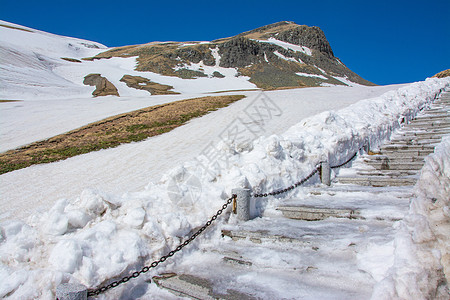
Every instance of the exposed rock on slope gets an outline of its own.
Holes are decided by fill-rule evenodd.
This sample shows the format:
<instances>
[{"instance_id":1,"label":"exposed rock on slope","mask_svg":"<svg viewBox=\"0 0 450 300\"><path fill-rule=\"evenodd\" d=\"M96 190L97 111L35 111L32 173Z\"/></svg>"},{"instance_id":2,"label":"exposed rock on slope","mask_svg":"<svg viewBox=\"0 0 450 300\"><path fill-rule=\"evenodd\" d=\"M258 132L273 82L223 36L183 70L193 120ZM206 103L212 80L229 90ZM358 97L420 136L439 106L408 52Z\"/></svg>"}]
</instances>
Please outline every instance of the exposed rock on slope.
<instances>
[{"instance_id":1,"label":"exposed rock on slope","mask_svg":"<svg viewBox=\"0 0 450 300\"><path fill-rule=\"evenodd\" d=\"M132 88L144 90L148 91L151 95L158 95L175 94L179 94L179 93L169 90L173 89L173 86L160 84L158 83L153 82L146 78L140 76L124 75L119 81L124 82L128 85L127 86Z\"/></svg>"},{"instance_id":2,"label":"exposed rock on slope","mask_svg":"<svg viewBox=\"0 0 450 300\"><path fill-rule=\"evenodd\" d=\"M236 76L248 76L250 81L259 87L267 89L291 87L330 85L343 85L355 83L366 85L373 85L350 70L335 56L322 30L317 27L310 27L289 22L280 22L246 32L233 37L221 39L210 42L197 42L181 43L177 42L153 43L115 48L99 54L91 59L97 59L115 57L130 57L137 56L137 71L149 71L165 75L188 79L200 77L220 77L221 71L225 68L236 70Z\"/></svg>"},{"instance_id":3,"label":"exposed rock on slope","mask_svg":"<svg viewBox=\"0 0 450 300\"><path fill-rule=\"evenodd\" d=\"M86 76L85 75L83 83L86 85L95 86L96 86L96 88L93 93L92 93L94 97L112 95L119 96L119 94L117 88L109 81L104 77L103 77L99 74L90 74Z\"/></svg>"}]
</instances>

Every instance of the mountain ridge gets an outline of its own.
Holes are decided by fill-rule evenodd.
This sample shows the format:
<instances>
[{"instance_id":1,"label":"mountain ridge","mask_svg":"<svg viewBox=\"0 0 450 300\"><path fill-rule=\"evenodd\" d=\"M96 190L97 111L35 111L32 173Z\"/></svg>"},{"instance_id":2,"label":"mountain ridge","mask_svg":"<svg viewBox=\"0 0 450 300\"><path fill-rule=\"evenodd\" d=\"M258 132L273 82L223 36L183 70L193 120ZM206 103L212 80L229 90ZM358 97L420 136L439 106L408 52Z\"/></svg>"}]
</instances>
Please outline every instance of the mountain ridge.
<instances>
[{"instance_id":1,"label":"mountain ridge","mask_svg":"<svg viewBox=\"0 0 450 300\"><path fill-rule=\"evenodd\" d=\"M91 60L115 57L130 57L137 56L137 71L148 71L168 76L172 76L188 79L203 77L215 77L204 72L204 67L236 68L237 72L236 76L248 76L250 81L260 88L266 89L330 85L345 85L349 82L366 85L375 85L350 70L335 56L330 45L321 29L314 26L298 25L292 22L284 21L263 26L231 37L214 40L210 42L156 42L144 44L119 47L114 48L87 59Z\"/></svg>"}]
</instances>

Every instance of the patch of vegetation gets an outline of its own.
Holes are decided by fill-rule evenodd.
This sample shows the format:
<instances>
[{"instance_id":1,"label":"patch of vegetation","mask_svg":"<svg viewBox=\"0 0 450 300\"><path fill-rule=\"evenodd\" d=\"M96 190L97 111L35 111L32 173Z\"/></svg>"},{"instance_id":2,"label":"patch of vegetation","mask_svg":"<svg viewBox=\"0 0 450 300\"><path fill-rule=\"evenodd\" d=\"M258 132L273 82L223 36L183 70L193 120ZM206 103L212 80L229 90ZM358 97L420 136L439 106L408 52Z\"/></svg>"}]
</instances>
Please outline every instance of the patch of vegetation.
<instances>
[{"instance_id":1,"label":"patch of vegetation","mask_svg":"<svg viewBox=\"0 0 450 300\"><path fill-rule=\"evenodd\" d=\"M288 70L283 70L276 67L268 64L264 64L259 66L257 70L252 70L251 75L250 81L260 87L267 90L280 88L283 87L305 87L306 85L301 79L300 77ZM243 72L244 76L246 74L244 70Z\"/></svg>"},{"instance_id":2,"label":"patch of vegetation","mask_svg":"<svg viewBox=\"0 0 450 300\"><path fill-rule=\"evenodd\" d=\"M61 57L61 59L71 62L81 63L82 61L77 59L65 57Z\"/></svg>"},{"instance_id":3,"label":"patch of vegetation","mask_svg":"<svg viewBox=\"0 0 450 300\"><path fill-rule=\"evenodd\" d=\"M450 75L450 69L448 69L443 71L442 71L438 73L431 77L442 78L449 77Z\"/></svg>"},{"instance_id":4,"label":"patch of vegetation","mask_svg":"<svg viewBox=\"0 0 450 300\"><path fill-rule=\"evenodd\" d=\"M15 27L13 26L2 24L0 24L0 26L11 29L19 30L27 32L29 32L33 33L33 31L27 29Z\"/></svg>"},{"instance_id":5,"label":"patch of vegetation","mask_svg":"<svg viewBox=\"0 0 450 300\"><path fill-rule=\"evenodd\" d=\"M126 127L126 131L134 133L137 131L149 128L149 125L145 124L134 124Z\"/></svg>"},{"instance_id":6,"label":"patch of vegetation","mask_svg":"<svg viewBox=\"0 0 450 300\"><path fill-rule=\"evenodd\" d=\"M8 151L0 154L0 174L2 174L37 164L53 162L94 151L115 147L125 143L138 142L154 136L168 132L184 124L194 118L202 116L210 112L226 106L245 97L241 95L228 95L224 96L211 96L178 101L151 107L119 115L102 120L64 134L60 135L13 150Z\"/></svg>"}]
</instances>

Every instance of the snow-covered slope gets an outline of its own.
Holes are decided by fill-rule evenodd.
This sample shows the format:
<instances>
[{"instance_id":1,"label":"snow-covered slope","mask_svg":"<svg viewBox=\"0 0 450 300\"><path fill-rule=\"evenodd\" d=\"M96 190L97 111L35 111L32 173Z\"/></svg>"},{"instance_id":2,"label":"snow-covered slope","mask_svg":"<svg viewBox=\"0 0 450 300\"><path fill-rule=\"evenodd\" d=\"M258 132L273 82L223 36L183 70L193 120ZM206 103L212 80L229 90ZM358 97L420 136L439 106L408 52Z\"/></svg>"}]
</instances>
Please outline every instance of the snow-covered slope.
<instances>
[{"instance_id":1,"label":"snow-covered slope","mask_svg":"<svg viewBox=\"0 0 450 300\"><path fill-rule=\"evenodd\" d=\"M107 49L104 45L94 42L73 38L60 36L2 21L0 21L0 98L17 100L39 98L47 96L53 98L56 94L60 97L79 95L88 96L91 89L75 84L63 76L54 72L55 68L72 63L61 59L66 58L79 59L96 54Z\"/></svg>"},{"instance_id":2,"label":"snow-covered slope","mask_svg":"<svg viewBox=\"0 0 450 300\"><path fill-rule=\"evenodd\" d=\"M73 38L60 36L14 24L0 20L0 99L21 100L84 98L92 98L92 93L95 88L83 84L84 76L93 73L98 73L105 77L117 87L120 96L125 97L130 96L147 98L151 95L147 91L131 88L119 80L125 75L132 75L145 77L154 82L173 86L175 92L184 93L201 93L227 90L256 89L255 85L249 82L247 77L243 76L237 77L229 72L225 72L225 78L208 78L186 79L169 76L164 76L151 72L135 72L136 62L136 57L103 59L103 60L86 61L81 59L94 56L109 49L105 46L99 43Z\"/></svg>"},{"instance_id":3,"label":"snow-covered slope","mask_svg":"<svg viewBox=\"0 0 450 300\"><path fill-rule=\"evenodd\" d=\"M276 116L262 124L258 134L267 136L282 133L291 126L305 118L330 109L339 109L365 98L371 98L401 87L401 85L372 87L337 87L298 89L264 92L237 92L248 96L247 98L189 123L171 132L151 138L143 142L124 145L117 148L91 153L52 164L38 165L32 167L1 175L0 193L2 202L11 203L0 208L0 220L6 215L18 217L24 217L38 208L45 210L60 198L77 198L85 188L95 188L111 193L121 193L139 190L145 187L150 181L157 182L167 171L200 154L211 141L217 141L221 133L231 126L233 121L239 118L247 123L252 123L244 112L247 107L252 107L262 95L275 102L279 110ZM69 99L61 101L36 100L32 101L2 103L1 110L4 114L0 119L0 149L6 149L26 143L53 136L112 114L182 98L183 94L172 96L154 96L150 98L108 97L94 101L87 99ZM249 131L244 131L247 138L258 139L258 136Z\"/></svg>"}]
</instances>

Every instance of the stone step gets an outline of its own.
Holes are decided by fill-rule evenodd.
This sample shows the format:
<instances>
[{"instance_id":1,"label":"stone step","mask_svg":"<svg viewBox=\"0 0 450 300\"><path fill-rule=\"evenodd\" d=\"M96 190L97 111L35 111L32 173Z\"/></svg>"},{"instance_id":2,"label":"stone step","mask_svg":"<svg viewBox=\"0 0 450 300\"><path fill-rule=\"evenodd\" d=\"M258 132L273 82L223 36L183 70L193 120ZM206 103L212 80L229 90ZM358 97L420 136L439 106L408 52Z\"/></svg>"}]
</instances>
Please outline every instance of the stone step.
<instances>
[{"instance_id":1,"label":"stone step","mask_svg":"<svg viewBox=\"0 0 450 300\"><path fill-rule=\"evenodd\" d=\"M381 155L384 155L388 157L388 158L393 157L401 157L408 156L412 157L413 156L420 157L424 157L434 152L434 150L433 149L413 150L407 150L401 149L399 150L385 150L381 151Z\"/></svg>"},{"instance_id":2,"label":"stone step","mask_svg":"<svg viewBox=\"0 0 450 300\"><path fill-rule=\"evenodd\" d=\"M428 145L434 147L440 142L441 138L431 139L420 139L416 138L406 139L400 139L396 137L390 140L389 143L393 144L406 145Z\"/></svg>"},{"instance_id":3,"label":"stone step","mask_svg":"<svg viewBox=\"0 0 450 300\"><path fill-rule=\"evenodd\" d=\"M411 123L401 129L400 132L416 132L429 133L433 133L446 132L450 127L450 123L445 122L441 122L425 123L427 124L416 122L418 123Z\"/></svg>"},{"instance_id":4,"label":"stone step","mask_svg":"<svg viewBox=\"0 0 450 300\"><path fill-rule=\"evenodd\" d=\"M390 143L392 144L387 144L380 147L381 150L390 150L394 151L401 150L417 150L415 151L424 150L430 150L430 149L434 151L435 146L433 145L428 144L418 145L408 145L404 144Z\"/></svg>"},{"instance_id":5,"label":"stone step","mask_svg":"<svg viewBox=\"0 0 450 300\"><path fill-rule=\"evenodd\" d=\"M349 184L367 186L381 187L390 186L410 186L415 185L417 178L408 177L398 178L399 177L390 178L392 177L370 176L364 176L348 177L340 176L336 178L336 182L343 184Z\"/></svg>"},{"instance_id":6,"label":"stone step","mask_svg":"<svg viewBox=\"0 0 450 300\"><path fill-rule=\"evenodd\" d=\"M434 144L438 144L442 140L442 136L430 136L428 137L424 136L420 137L420 136L407 135L401 136L397 135L393 137L391 141L388 142L393 143L398 143L402 142L407 143L412 143L423 144L427 143Z\"/></svg>"},{"instance_id":7,"label":"stone step","mask_svg":"<svg viewBox=\"0 0 450 300\"><path fill-rule=\"evenodd\" d=\"M405 127L398 131L399 136L400 135L428 135L433 136L437 134L446 133L448 132L450 128L450 124L443 127L436 126L428 128L424 128L422 125L415 127L416 126Z\"/></svg>"},{"instance_id":8,"label":"stone step","mask_svg":"<svg viewBox=\"0 0 450 300\"><path fill-rule=\"evenodd\" d=\"M264 242L268 242L287 243L294 244L297 246L306 247L310 248L315 247L313 243L310 239L304 240L300 238L294 237L278 234L271 234L264 230L255 231L241 230L222 230L222 236L230 237L233 241L243 240L247 240L257 244L260 244Z\"/></svg>"},{"instance_id":9,"label":"stone step","mask_svg":"<svg viewBox=\"0 0 450 300\"><path fill-rule=\"evenodd\" d=\"M385 161L369 160L365 161L366 163L375 168L378 170L420 170L423 166L424 165L423 161L419 162L394 162L389 160L389 159L383 160Z\"/></svg>"},{"instance_id":10,"label":"stone step","mask_svg":"<svg viewBox=\"0 0 450 300\"><path fill-rule=\"evenodd\" d=\"M432 108L422 112L425 114L450 114L450 109L446 107L442 107L438 108Z\"/></svg>"},{"instance_id":11,"label":"stone step","mask_svg":"<svg viewBox=\"0 0 450 300\"><path fill-rule=\"evenodd\" d=\"M153 277L154 282L160 287L168 290L177 296L186 297L193 299L209 300L222 299L226 300L233 299L256 300L256 298L228 288L225 293L221 293L217 292L213 289L213 285L211 281L205 278L188 274L182 274L168 273Z\"/></svg>"},{"instance_id":12,"label":"stone step","mask_svg":"<svg viewBox=\"0 0 450 300\"><path fill-rule=\"evenodd\" d=\"M402 130L406 130L410 129L417 130L425 131L430 130L444 130L449 128L450 126L450 122L444 121L412 121L412 122L402 127Z\"/></svg>"},{"instance_id":13,"label":"stone step","mask_svg":"<svg viewBox=\"0 0 450 300\"><path fill-rule=\"evenodd\" d=\"M411 123L408 124L421 123L429 122L438 123L448 123L450 117L447 115L435 115L431 116L419 116L411 120Z\"/></svg>"},{"instance_id":14,"label":"stone step","mask_svg":"<svg viewBox=\"0 0 450 300\"><path fill-rule=\"evenodd\" d=\"M376 170L358 170L357 169L356 174L362 176L379 176L398 177L402 177L406 176L415 175L418 173L418 170L404 169L396 169L398 170L392 169L378 169Z\"/></svg>"},{"instance_id":15,"label":"stone step","mask_svg":"<svg viewBox=\"0 0 450 300\"><path fill-rule=\"evenodd\" d=\"M278 206L277 210L281 211L284 217L292 219L304 220L309 221L314 221L323 220L330 217L341 218L346 218L350 219L361 218L359 211L353 209L343 208L326 208L320 207L298 206Z\"/></svg>"},{"instance_id":16,"label":"stone step","mask_svg":"<svg viewBox=\"0 0 450 300\"><path fill-rule=\"evenodd\" d=\"M444 108L439 109L441 110L429 111L423 111L417 115L411 120L412 122L417 121L428 121L432 122L439 121L449 121L450 115L449 111L447 110L450 109L446 107Z\"/></svg>"},{"instance_id":17,"label":"stone step","mask_svg":"<svg viewBox=\"0 0 450 300\"><path fill-rule=\"evenodd\" d=\"M448 113L434 114L432 113L428 115L427 116L426 111L421 114L417 115L416 117L411 120L411 123L418 122L449 122L450 116Z\"/></svg>"},{"instance_id":18,"label":"stone step","mask_svg":"<svg viewBox=\"0 0 450 300\"><path fill-rule=\"evenodd\" d=\"M353 193L368 193L376 195L386 194L390 196L394 195L398 198L405 198L409 199L414 196L409 187L400 186L386 187L359 186L337 185L333 185L329 187L311 188L306 191L313 196L334 196L340 193L350 193L349 196Z\"/></svg>"},{"instance_id":19,"label":"stone step","mask_svg":"<svg viewBox=\"0 0 450 300\"><path fill-rule=\"evenodd\" d=\"M405 163L407 164L411 162L421 162L423 163L425 156L404 156L406 155L400 156L393 156L389 157L384 155L364 155L360 157L362 158L361 159L366 162L370 161L379 162L381 163L386 161L398 163Z\"/></svg>"}]
</instances>

